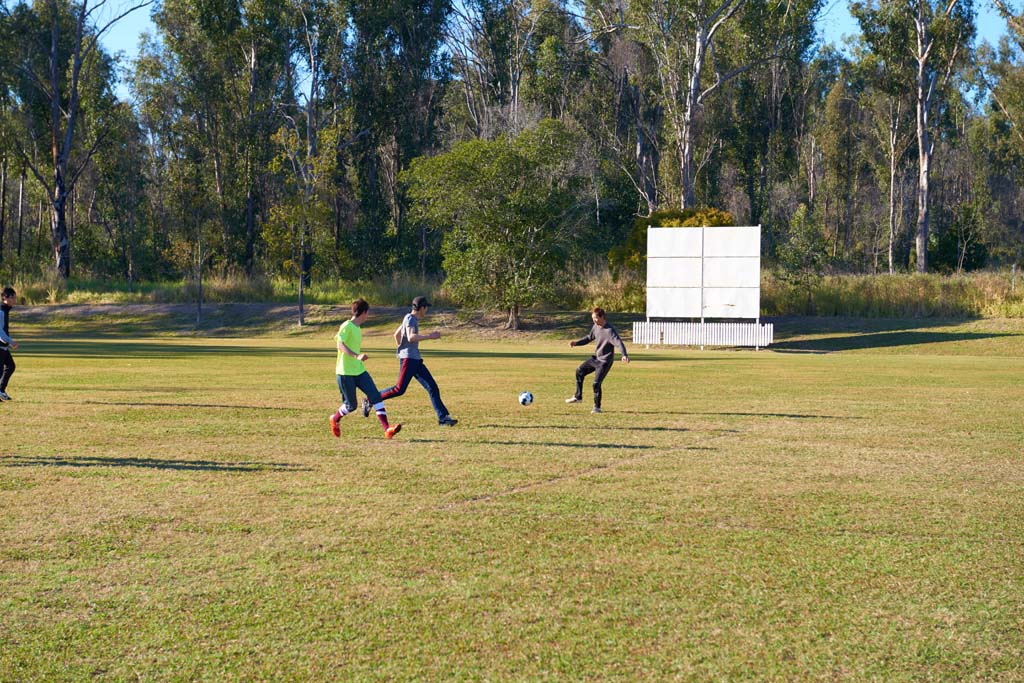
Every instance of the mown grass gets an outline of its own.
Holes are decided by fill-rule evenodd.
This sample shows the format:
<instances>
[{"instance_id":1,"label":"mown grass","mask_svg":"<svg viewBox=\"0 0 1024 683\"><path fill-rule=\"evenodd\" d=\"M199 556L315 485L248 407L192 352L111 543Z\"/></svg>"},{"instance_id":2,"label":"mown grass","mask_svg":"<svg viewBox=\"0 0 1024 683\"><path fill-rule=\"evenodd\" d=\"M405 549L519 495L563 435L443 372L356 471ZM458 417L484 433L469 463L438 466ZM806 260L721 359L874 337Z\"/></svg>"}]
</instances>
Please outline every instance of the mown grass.
<instances>
[{"instance_id":1,"label":"mown grass","mask_svg":"<svg viewBox=\"0 0 1024 683\"><path fill-rule=\"evenodd\" d=\"M462 332L423 348L459 425L451 431L436 426L424 392L415 385L388 409L406 427L395 442L384 441L373 418L346 417L341 441L328 435L326 417L336 405L330 321L303 334L184 338L151 328L122 339L67 320L55 329L43 318L23 320L13 402L0 405L0 680L283 680L847 680L1024 680L1021 624L1024 619L1024 423L1020 415L1024 326L1013 320L962 323L779 321L775 351L631 350L632 365L616 364L605 385L605 414L563 403L582 353L539 333L495 341ZM384 386L397 369L386 340L392 320L368 329L369 369ZM524 388L538 397L529 409L514 402Z\"/></svg>"}]
</instances>

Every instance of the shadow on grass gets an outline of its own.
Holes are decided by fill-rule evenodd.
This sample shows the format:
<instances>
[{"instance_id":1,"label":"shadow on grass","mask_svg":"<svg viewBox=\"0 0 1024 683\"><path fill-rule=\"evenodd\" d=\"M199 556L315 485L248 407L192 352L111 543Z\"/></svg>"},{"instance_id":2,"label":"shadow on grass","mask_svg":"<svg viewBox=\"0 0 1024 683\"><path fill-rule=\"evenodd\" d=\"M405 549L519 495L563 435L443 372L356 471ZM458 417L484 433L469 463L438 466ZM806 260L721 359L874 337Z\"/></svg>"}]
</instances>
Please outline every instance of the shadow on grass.
<instances>
[{"instance_id":1,"label":"shadow on grass","mask_svg":"<svg viewBox=\"0 0 1024 683\"><path fill-rule=\"evenodd\" d=\"M335 352L328 343L324 350L298 347L258 347L242 345L222 345L187 342L173 343L158 341L122 341L38 340L25 345L18 350L23 355L67 357L113 358L122 360L132 357L187 360L198 356L227 355L241 356L262 355L308 357L331 357Z\"/></svg>"},{"instance_id":2,"label":"shadow on grass","mask_svg":"<svg viewBox=\"0 0 1024 683\"><path fill-rule=\"evenodd\" d=\"M876 348L919 345L939 343L971 341L994 338L1020 336L1010 333L948 332L940 332L915 330L864 334L854 334L813 339L776 343L769 348L777 352L796 352L821 353Z\"/></svg>"},{"instance_id":3,"label":"shadow on grass","mask_svg":"<svg viewBox=\"0 0 1024 683\"><path fill-rule=\"evenodd\" d=\"M226 409L295 412L304 410L299 408L272 406L260 406L216 404L183 403L161 402L128 402L84 400L80 402L64 402L65 404L80 405L97 405L139 407L199 408L208 409ZM47 403L59 403L51 401Z\"/></svg>"},{"instance_id":4,"label":"shadow on grass","mask_svg":"<svg viewBox=\"0 0 1024 683\"><path fill-rule=\"evenodd\" d=\"M88 358L125 360L131 358L186 360L207 356L223 356L254 357L265 356L333 359L335 351L330 342L319 348L284 346L280 347L198 343L193 341L171 342L153 340L127 341L105 339L94 341L72 340L36 340L19 348L19 354L27 356ZM580 347L579 351L547 352L493 349L474 351L435 348L430 350L427 360L433 358L474 359L481 358L535 360L566 360L568 372L591 355L594 347ZM680 362L677 357L652 354L634 355L634 362ZM685 359L689 362L727 361L733 358L695 355ZM371 356L391 355L392 350L382 351L371 350ZM735 360L743 360L738 355Z\"/></svg>"},{"instance_id":5,"label":"shadow on grass","mask_svg":"<svg viewBox=\"0 0 1024 683\"><path fill-rule=\"evenodd\" d=\"M486 440L475 440L471 443L486 446L490 445L499 446L514 446L518 447L529 446L561 447L565 448L592 449L652 450L659 447L649 445L600 443L561 442L543 441L508 441ZM416 438L406 440L407 443L437 443L452 444L448 440Z\"/></svg>"},{"instance_id":6,"label":"shadow on grass","mask_svg":"<svg viewBox=\"0 0 1024 683\"><path fill-rule=\"evenodd\" d=\"M593 353L595 347L591 345L587 347L578 347L577 351L555 352L531 352L494 350L478 351L471 351L436 349L430 349L427 361L434 357L442 358L446 357L457 358L504 358L564 360L572 365L567 369L567 373L570 377L576 366L589 358ZM627 347L632 363L666 362L679 363L680 359L675 356L664 356L651 353L643 354L634 348ZM731 357L704 357L697 355L686 357L685 362L717 362L735 360L744 360L743 356ZM620 357L616 351L616 366L623 364Z\"/></svg>"},{"instance_id":7,"label":"shadow on grass","mask_svg":"<svg viewBox=\"0 0 1024 683\"><path fill-rule=\"evenodd\" d=\"M693 430L686 427L615 427L600 425L587 425L586 430L598 429L609 431L663 432L687 432ZM488 429L577 429L580 425L504 425L491 424L487 425L473 425L476 427L480 427ZM719 428L714 431L736 431L735 429L723 430Z\"/></svg>"},{"instance_id":8,"label":"shadow on grass","mask_svg":"<svg viewBox=\"0 0 1024 683\"><path fill-rule=\"evenodd\" d=\"M674 415L707 416L750 417L799 419L844 420L862 420L867 418L856 416L841 416L809 414L766 413L748 412L701 412L697 411L628 410L616 412L639 415ZM736 431L734 430L713 430L717 431Z\"/></svg>"},{"instance_id":9,"label":"shadow on grass","mask_svg":"<svg viewBox=\"0 0 1024 683\"><path fill-rule=\"evenodd\" d=\"M113 458L78 456L21 456L16 455L0 457L0 467L67 467L76 468L99 467L129 467L162 470L227 472L294 472L311 471L311 468L285 463L263 462L237 462L233 463L202 460L184 460L145 458Z\"/></svg>"}]
</instances>

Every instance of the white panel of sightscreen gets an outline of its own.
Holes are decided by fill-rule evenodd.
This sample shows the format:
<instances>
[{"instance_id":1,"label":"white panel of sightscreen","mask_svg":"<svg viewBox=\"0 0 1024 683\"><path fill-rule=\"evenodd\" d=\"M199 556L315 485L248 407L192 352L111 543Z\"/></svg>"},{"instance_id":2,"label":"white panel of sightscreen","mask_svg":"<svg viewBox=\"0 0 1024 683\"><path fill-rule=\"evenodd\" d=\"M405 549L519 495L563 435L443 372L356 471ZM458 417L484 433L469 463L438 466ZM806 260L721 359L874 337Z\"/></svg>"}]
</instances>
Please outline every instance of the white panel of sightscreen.
<instances>
[{"instance_id":1,"label":"white panel of sightscreen","mask_svg":"<svg viewBox=\"0 0 1024 683\"><path fill-rule=\"evenodd\" d=\"M662 288L647 289L647 317L700 317L701 305L701 290L697 288Z\"/></svg>"},{"instance_id":2,"label":"white panel of sightscreen","mask_svg":"<svg viewBox=\"0 0 1024 683\"><path fill-rule=\"evenodd\" d=\"M654 318L759 318L760 280L760 226L698 228L648 228L647 317Z\"/></svg>"},{"instance_id":3,"label":"white panel of sightscreen","mask_svg":"<svg viewBox=\"0 0 1024 683\"><path fill-rule=\"evenodd\" d=\"M702 260L698 257L677 258L672 256L664 258L649 258L647 264L647 282L648 288L670 287L690 287L697 288L701 287Z\"/></svg>"},{"instance_id":4,"label":"white panel of sightscreen","mask_svg":"<svg viewBox=\"0 0 1024 683\"><path fill-rule=\"evenodd\" d=\"M705 288L759 288L760 278L760 259L747 257L726 258L718 257L706 257L703 261L703 269L704 273L703 282Z\"/></svg>"},{"instance_id":5,"label":"white panel of sightscreen","mask_svg":"<svg viewBox=\"0 0 1024 683\"><path fill-rule=\"evenodd\" d=\"M759 290L748 288L704 288L704 318L759 318Z\"/></svg>"},{"instance_id":6,"label":"white panel of sightscreen","mask_svg":"<svg viewBox=\"0 0 1024 683\"><path fill-rule=\"evenodd\" d=\"M681 257L693 257L700 258L702 254L702 243L701 228L648 228L648 258Z\"/></svg>"},{"instance_id":7,"label":"white panel of sightscreen","mask_svg":"<svg viewBox=\"0 0 1024 683\"><path fill-rule=\"evenodd\" d=\"M704 257L760 257L760 228L756 226L743 226L741 227L713 227L704 229Z\"/></svg>"}]
</instances>

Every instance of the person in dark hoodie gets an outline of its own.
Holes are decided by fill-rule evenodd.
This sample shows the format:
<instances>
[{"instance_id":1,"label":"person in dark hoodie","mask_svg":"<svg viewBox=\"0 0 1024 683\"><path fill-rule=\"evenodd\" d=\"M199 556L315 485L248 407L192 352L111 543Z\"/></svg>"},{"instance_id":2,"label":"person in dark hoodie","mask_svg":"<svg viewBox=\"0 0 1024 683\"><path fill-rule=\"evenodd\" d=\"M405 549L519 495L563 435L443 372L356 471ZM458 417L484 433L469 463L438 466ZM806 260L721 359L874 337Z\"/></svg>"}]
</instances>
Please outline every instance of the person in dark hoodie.
<instances>
[{"instance_id":1,"label":"person in dark hoodie","mask_svg":"<svg viewBox=\"0 0 1024 683\"><path fill-rule=\"evenodd\" d=\"M594 403L593 413L601 413L602 391L602 383L613 365L615 349L620 351L623 362L629 364L629 358L624 344L616 329L607 323L605 310L596 306L592 311L593 326L588 334L580 339L569 342L570 347L582 346L596 341L595 353L576 369L576 390L574 395L566 400L566 403L577 403L582 401L583 379L589 374L596 373L593 381Z\"/></svg>"},{"instance_id":2,"label":"person in dark hoodie","mask_svg":"<svg viewBox=\"0 0 1024 683\"><path fill-rule=\"evenodd\" d=\"M16 366L11 351L19 346L10 336L9 327L9 313L15 303L16 292L12 287L8 286L3 288L0 298L1 303L0 308L0 401L8 401L12 398L5 392L11 377L15 371Z\"/></svg>"}]
</instances>

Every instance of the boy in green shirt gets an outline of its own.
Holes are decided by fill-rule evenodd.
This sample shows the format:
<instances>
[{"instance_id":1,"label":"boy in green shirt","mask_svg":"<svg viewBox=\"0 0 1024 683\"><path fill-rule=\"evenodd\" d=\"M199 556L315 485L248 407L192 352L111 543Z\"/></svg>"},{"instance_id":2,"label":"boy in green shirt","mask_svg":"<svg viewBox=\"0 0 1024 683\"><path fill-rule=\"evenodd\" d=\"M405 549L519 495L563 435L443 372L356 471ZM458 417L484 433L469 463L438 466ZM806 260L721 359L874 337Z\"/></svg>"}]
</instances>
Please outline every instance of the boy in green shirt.
<instances>
[{"instance_id":1,"label":"boy in green shirt","mask_svg":"<svg viewBox=\"0 0 1024 683\"><path fill-rule=\"evenodd\" d=\"M338 351L336 366L337 383L344 402L330 418L330 427L334 437L340 437L340 419L356 409L356 390L360 390L367 395L384 429L385 437L390 440L401 430L402 424L389 425L385 407L376 385L362 363L367 359L367 354L361 353L362 333L361 327L367 318L369 307L367 302L360 298L351 304L352 317L341 325L335 338Z\"/></svg>"}]
</instances>

